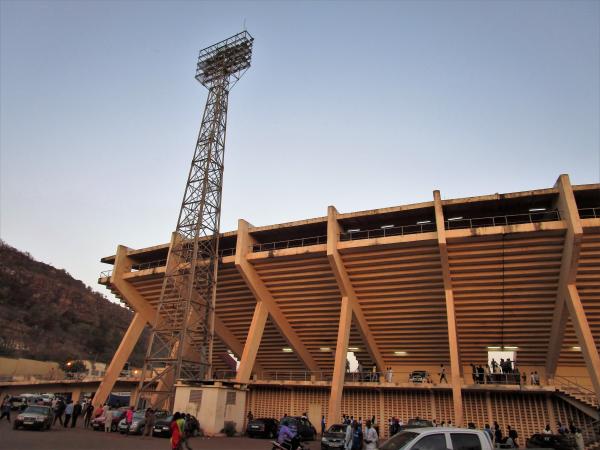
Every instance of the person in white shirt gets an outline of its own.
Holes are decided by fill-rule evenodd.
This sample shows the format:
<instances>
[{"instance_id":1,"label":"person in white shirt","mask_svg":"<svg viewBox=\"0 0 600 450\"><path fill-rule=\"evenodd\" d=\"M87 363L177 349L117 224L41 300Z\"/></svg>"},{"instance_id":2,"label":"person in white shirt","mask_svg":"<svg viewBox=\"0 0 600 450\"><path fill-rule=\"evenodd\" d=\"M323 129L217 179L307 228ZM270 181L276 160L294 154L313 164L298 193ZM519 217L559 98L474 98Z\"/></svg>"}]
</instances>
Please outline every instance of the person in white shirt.
<instances>
[{"instance_id":1,"label":"person in white shirt","mask_svg":"<svg viewBox=\"0 0 600 450\"><path fill-rule=\"evenodd\" d=\"M377 432L372 426L371 420L366 420L366 429L364 437L365 450L375 450L377 446L378 436Z\"/></svg>"},{"instance_id":2,"label":"person in white shirt","mask_svg":"<svg viewBox=\"0 0 600 450\"><path fill-rule=\"evenodd\" d=\"M549 424L548 423L542 433L544 434L551 435L552 433L552 431Z\"/></svg>"},{"instance_id":3,"label":"person in white shirt","mask_svg":"<svg viewBox=\"0 0 600 450\"><path fill-rule=\"evenodd\" d=\"M345 450L351 450L352 444L352 438L353 434L352 429L352 423L349 423L346 428L346 430L344 442L344 446Z\"/></svg>"},{"instance_id":4,"label":"person in white shirt","mask_svg":"<svg viewBox=\"0 0 600 450\"><path fill-rule=\"evenodd\" d=\"M112 418L113 414L111 410L109 404L105 406L104 414L105 420L104 424L105 432L110 432L111 430L112 422Z\"/></svg>"}]
</instances>

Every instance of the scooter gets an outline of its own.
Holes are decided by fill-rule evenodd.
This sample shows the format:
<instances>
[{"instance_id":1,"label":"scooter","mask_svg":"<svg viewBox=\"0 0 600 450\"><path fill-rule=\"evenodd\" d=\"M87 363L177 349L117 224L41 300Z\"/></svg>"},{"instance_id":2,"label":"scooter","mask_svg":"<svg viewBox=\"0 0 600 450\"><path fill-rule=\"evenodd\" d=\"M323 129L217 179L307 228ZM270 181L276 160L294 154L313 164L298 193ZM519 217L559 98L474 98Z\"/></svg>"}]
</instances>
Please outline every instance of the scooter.
<instances>
[{"instance_id":1,"label":"scooter","mask_svg":"<svg viewBox=\"0 0 600 450\"><path fill-rule=\"evenodd\" d=\"M272 450L310 450L308 446L304 444L298 439L294 438L292 441L288 440L281 444L276 441L271 442L272 446Z\"/></svg>"}]
</instances>

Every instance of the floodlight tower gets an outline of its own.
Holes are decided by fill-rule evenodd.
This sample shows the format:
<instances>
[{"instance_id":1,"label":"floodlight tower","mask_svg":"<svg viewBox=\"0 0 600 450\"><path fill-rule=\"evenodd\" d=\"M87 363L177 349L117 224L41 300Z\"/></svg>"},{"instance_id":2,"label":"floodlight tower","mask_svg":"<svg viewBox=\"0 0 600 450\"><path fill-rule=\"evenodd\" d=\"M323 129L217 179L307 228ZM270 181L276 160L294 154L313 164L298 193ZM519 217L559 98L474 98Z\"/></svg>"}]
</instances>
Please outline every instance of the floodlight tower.
<instances>
[{"instance_id":1,"label":"floodlight tower","mask_svg":"<svg viewBox=\"0 0 600 450\"><path fill-rule=\"evenodd\" d=\"M208 89L208 96L178 218L176 229L172 236L165 274L157 307L157 314L145 360L139 395L140 401L149 397L153 406L166 405L172 409L176 380L202 380L211 378L212 347L214 331L214 318L219 252L219 232L223 177L227 111L229 91L250 67L253 39L251 35L244 31L200 51L195 78Z\"/></svg>"}]
</instances>

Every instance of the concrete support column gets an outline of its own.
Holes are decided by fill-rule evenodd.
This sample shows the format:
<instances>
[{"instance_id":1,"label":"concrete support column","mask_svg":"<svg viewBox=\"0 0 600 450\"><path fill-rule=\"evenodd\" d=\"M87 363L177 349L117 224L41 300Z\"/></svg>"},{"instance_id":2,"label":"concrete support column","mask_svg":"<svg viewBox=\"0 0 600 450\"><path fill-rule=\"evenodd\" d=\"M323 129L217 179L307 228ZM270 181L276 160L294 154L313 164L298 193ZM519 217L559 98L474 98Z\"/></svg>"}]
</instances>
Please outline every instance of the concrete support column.
<instances>
[{"instance_id":1,"label":"concrete support column","mask_svg":"<svg viewBox=\"0 0 600 450\"><path fill-rule=\"evenodd\" d=\"M552 383L555 375L563 343L568 315L565 306L568 295L568 286L575 283L583 231L573 191L568 175L563 174L558 179L555 185L559 193L556 205L562 219L568 225L564 241L558 287L555 302L552 326L546 359L546 375L548 382Z\"/></svg>"},{"instance_id":2,"label":"concrete support column","mask_svg":"<svg viewBox=\"0 0 600 450\"><path fill-rule=\"evenodd\" d=\"M464 419L463 414L462 387L462 382L458 344L454 300L450 274L443 211L440 193L437 189L434 193L434 203L438 241L442 270L445 294L448 331L448 337L450 354L451 376L451 381L455 418L455 422L458 427L463 426Z\"/></svg>"},{"instance_id":3,"label":"concrete support column","mask_svg":"<svg viewBox=\"0 0 600 450\"><path fill-rule=\"evenodd\" d=\"M344 383L347 353L352 317L352 309L348 297L342 297L342 301L339 320L337 341L335 355L334 370L331 385L329 404L328 416L330 423L337 423L340 416L341 403Z\"/></svg>"},{"instance_id":4,"label":"concrete support column","mask_svg":"<svg viewBox=\"0 0 600 450\"><path fill-rule=\"evenodd\" d=\"M94 407L104 404L110 393L122 370L146 325L146 320L142 317L140 313L136 313L133 318L128 329L125 334L106 371L105 375L98 388L94 396L93 403Z\"/></svg>"},{"instance_id":5,"label":"concrete support column","mask_svg":"<svg viewBox=\"0 0 600 450\"><path fill-rule=\"evenodd\" d=\"M576 286L572 284L567 287L567 305L583 356L597 397L600 404L600 359L590 327L580 298Z\"/></svg>"},{"instance_id":6,"label":"concrete support column","mask_svg":"<svg viewBox=\"0 0 600 450\"><path fill-rule=\"evenodd\" d=\"M236 376L236 381L240 383L247 383L250 379L264 330L268 316L268 312L266 307L260 300L256 305L248 334Z\"/></svg>"}]
</instances>

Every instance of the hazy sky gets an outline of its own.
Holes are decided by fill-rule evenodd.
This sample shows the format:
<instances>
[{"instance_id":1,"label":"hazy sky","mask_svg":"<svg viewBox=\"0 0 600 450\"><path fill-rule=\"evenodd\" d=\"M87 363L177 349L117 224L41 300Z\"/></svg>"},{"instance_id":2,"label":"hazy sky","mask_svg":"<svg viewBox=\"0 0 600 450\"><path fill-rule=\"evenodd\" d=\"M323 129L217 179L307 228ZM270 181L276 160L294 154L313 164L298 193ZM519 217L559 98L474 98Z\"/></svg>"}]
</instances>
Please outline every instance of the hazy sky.
<instances>
[{"instance_id":1,"label":"hazy sky","mask_svg":"<svg viewBox=\"0 0 600 450\"><path fill-rule=\"evenodd\" d=\"M175 224L207 91L193 79L198 50L241 30L244 23L255 38L254 65L230 94L222 220L222 231L236 229L238 217L260 225L325 215L330 203L343 212L431 200L433 190L439 188L445 198L551 187L560 173L569 173L574 184L600 181L600 1L448 2L228 2L1 1L0 94L1 175L0 236L9 244L64 269L98 290L107 292L96 284L101 257L114 253L117 244L139 247L167 242Z\"/></svg>"}]
</instances>

